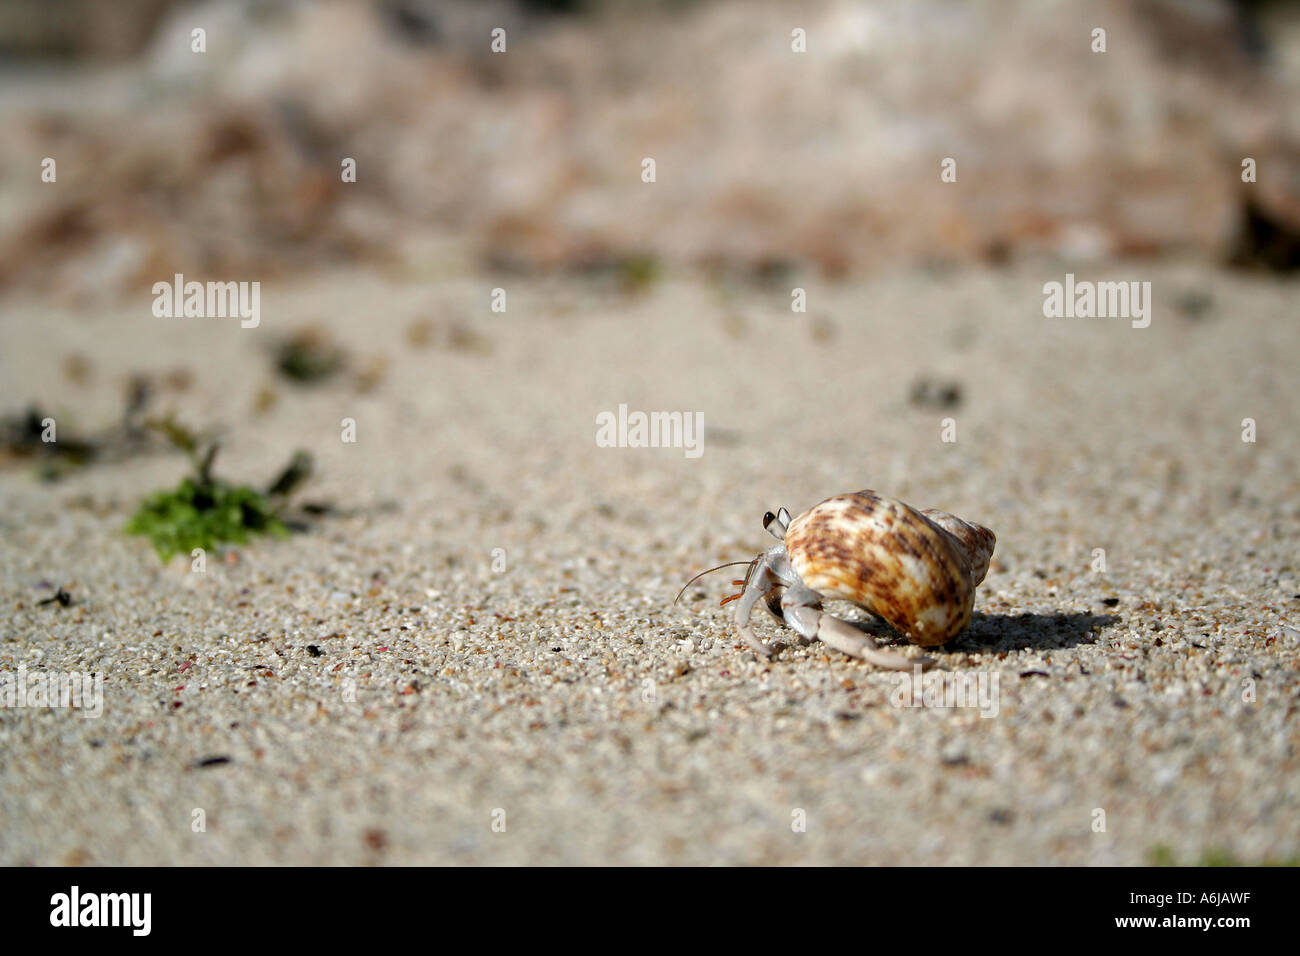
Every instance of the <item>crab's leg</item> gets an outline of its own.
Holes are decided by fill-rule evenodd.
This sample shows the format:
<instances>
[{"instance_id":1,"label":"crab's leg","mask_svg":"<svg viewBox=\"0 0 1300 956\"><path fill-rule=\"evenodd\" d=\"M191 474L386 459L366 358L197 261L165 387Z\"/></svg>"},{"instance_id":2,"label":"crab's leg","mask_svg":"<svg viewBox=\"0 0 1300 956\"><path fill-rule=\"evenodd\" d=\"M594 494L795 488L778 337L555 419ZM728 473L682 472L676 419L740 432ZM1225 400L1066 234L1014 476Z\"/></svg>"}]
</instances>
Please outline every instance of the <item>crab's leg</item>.
<instances>
[{"instance_id":1,"label":"crab's leg","mask_svg":"<svg viewBox=\"0 0 1300 956\"><path fill-rule=\"evenodd\" d=\"M935 661L927 657L910 658L881 649L869 635L858 630L846 622L822 611L817 628L817 637L829 645L851 656L865 660L879 667L892 670L910 670L919 665L923 668L934 665Z\"/></svg>"},{"instance_id":2,"label":"crab's leg","mask_svg":"<svg viewBox=\"0 0 1300 956\"><path fill-rule=\"evenodd\" d=\"M767 596L778 582L771 573L765 556L759 558L754 570L748 575L748 582L736 605L736 624L741 636L754 651L764 657L771 657L776 649L761 641L754 633L749 622L753 609L759 600Z\"/></svg>"}]
</instances>

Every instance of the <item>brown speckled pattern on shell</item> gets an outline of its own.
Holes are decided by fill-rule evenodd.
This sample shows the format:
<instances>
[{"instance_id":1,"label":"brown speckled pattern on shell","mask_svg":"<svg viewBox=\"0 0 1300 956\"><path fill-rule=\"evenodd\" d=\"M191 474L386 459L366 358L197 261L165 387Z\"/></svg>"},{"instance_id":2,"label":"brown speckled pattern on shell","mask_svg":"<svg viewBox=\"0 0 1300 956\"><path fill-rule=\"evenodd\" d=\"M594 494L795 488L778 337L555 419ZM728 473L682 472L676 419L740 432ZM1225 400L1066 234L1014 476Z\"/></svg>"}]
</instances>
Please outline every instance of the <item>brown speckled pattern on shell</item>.
<instances>
[{"instance_id":1,"label":"brown speckled pattern on shell","mask_svg":"<svg viewBox=\"0 0 1300 956\"><path fill-rule=\"evenodd\" d=\"M784 539L790 561L806 585L829 599L849 600L879 616L914 643L933 647L951 640L968 625L977 585L984 579L995 543L993 532L941 511L919 511L900 501L869 490L830 497L792 520Z\"/></svg>"}]
</instances>

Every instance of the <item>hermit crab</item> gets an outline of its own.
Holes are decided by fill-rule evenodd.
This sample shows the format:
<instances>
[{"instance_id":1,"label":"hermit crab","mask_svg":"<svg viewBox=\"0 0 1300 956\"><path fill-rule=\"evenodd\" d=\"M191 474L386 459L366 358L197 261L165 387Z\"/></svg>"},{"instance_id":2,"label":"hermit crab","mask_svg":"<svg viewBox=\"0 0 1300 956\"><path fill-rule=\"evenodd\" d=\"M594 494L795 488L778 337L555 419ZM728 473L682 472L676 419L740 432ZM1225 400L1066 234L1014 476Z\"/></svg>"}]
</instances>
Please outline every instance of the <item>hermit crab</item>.
<instances>
[{"instance_id":1,"label":"hermit crab","mask_svg":"<svg viewBox=\"0 0 1300 956\"><path fill-rule=\"evenodd\" d=\"M888 669L906 669L933 662L927 658L909 658L880 649L870 635L823 610L825 600L846 600L875 615L915 644L927 647L943 645L969 625L976 587L984 580L996 541L993 531L938 510L919 511L896 499L868 490L830 497L792 519L786 509L764 515L763 527L782 543L754 557L743 580L732 582L742 590L721 603L737 602L735 618L740 635L758 654L769 658L776 648L755 637L749 617L761 598L770 612L808 641L816 638L847 654Z\"/></svg>"}]
</instances>

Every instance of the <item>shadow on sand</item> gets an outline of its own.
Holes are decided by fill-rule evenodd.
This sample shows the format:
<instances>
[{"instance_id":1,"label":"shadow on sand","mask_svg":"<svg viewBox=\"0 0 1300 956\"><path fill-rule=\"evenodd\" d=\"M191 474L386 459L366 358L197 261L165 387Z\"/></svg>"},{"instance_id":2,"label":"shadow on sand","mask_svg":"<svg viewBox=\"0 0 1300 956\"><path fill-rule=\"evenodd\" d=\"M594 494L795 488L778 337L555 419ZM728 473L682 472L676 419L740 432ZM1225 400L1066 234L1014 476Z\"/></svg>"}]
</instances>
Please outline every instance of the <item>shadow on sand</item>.
<instances>
[{"instance_id":1,"label":"shadow on sand","mask_svg":"<svg viewBox=\"0 0 1300 956\"><path fill-rule=\"evenodd\" d=\"M937 651L975 653L993 650L1005 651L1027 649L1057 649L1095 643L1101 629L1121 622L1122 618L1115 614L1095 614L1087 612L988 614L975 612L967 630ZM906 645L906 640L882 621L861 615L850 619L854 626L884 642Z\"/></svg>"},{"instance_id":2,"label":"shadow on sand","mask_svg":"<svg viewBox=\"0 0 1300 956\"><path fill-rule=\"evenodd\" d=\"M947 646L949 650L972 649L988 649L991 645L1011 650L1026 649L1054 649L1094 643L1101 629L1121 622L1123 618L1114 614L1095 614L1087 612L1061 612L1047 614L1028 612L1019 614L973 614L971 624L965 632Z\"/></svg>"}]
</instances>

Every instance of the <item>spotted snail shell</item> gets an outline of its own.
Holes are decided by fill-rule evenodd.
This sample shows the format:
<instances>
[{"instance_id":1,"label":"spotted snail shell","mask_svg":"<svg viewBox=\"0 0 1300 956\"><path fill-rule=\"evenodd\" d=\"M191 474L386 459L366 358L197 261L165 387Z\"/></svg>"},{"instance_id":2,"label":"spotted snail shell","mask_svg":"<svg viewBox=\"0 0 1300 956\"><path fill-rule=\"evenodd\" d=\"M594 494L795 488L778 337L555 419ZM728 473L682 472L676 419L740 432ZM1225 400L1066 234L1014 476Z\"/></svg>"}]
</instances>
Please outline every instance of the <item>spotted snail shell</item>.
<instances>
[{"instance_id":1,"label":"spotted snail shell","mask_svg":"<svg viewBox=\"0 0 1300 956\"><path fill-rule=\"evenodd\" d=\"M984 580L996 541L992 531L939 510L919 511L898 500L867 490L828 498L790 521L784 540L788 557L805 585L829 599L844 599L872 612L919 646L937 646L952 639L969 625L976 587Z\"/></svg>"}]
</instances>

